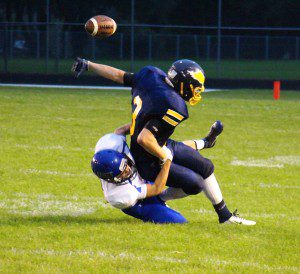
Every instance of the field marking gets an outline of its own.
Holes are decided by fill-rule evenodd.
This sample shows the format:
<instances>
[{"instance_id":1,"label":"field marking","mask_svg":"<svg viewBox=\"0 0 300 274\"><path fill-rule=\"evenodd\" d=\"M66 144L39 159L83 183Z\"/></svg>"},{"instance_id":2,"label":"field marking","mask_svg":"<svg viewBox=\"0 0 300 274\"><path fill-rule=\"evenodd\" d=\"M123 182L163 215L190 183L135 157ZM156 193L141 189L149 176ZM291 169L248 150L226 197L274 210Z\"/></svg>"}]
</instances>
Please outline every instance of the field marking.
<instances>
[{"instance_id":1,"label":"field marking","mask_svg":"<svg viewBox=\"0 0 300 274\"><path fill-rule=\"evenodd\" d=\"M0 87L23 87L42 88L52 88L71 89L87 89L106 90L131 90L131 88L130 87L114 86L94 86L74 85L55 85L35 84L18 84L6 83L2 83L1 82ZM205 92L220 91L224 89L207 89L206 87Z\"/></svg>"},{"instance_id":2,"label":"field marking","mask_svg":"<svg viewBox=\"0 0 300 274\"><path fill-rule=\"evenodd\" d=\"M270 188L288 189L300 189L300 186L296 185L286 185L275 183L263 183L263 182L258 185L254 184L248 185L247 186L243 184L235 183L229 183L223 182L222 185L222 187L230 187L234 186L247 187L253 187Z\"/></svg>"},{"instance_id":3,"label":"field marking","mask_svg":"<svg viewBox=\"0 0 300 274\"><path fill-rule=\"evenodd\" d=\"M28 120L30 118L35 119L39 119L48 120L54 123L55 122L69 122L76 121L74 122L90 120L88 121L98 120L98 118L82 117L75 117L77 118L69 117L54 116L38 115L25 115L27 116L22 115L18 115L18 117L24 119ZM116 111L116 107L112 106L108 106L102 107L100 109L96 107L74 106L72 106L73 109L84 109L101 111L106 110L112 111ZM10 117L15 118L17 114L13 113L15 114L9 114L5 115L5 119ZM127 111L128 109L120 107L118 107L118 111ZM34 104L32 103L29 105L39 105L38 103Z\"/></svg>"},{"instance_id":4,"label":"field marking","mask_svg":"<svg viewBox=\"0 0 300 274\"><path fill-rule=\"evenodd\" d=\"M140 255L136 255L128 252L122 252L117 254L113 254L105 252L101 250L68 250L40 249L31 250L25 249L19 249L14 247L12 248L5 248L0 250L6 254L10 253L16 255L31 255L29 256L39 255L52 257L75 257L82 256L95 258L102 258L110 260L121 260L126 259L138 261L142 261L149 260L149 257ZM197 260L201 263L213 266L217 265L222 266L230 266L248 268L255 268L260 270L275 271L288 271L299 272L299 267L295 266L270 266L265 264L261 264L257 262L249 262L247 261L235 262L231 260L215 259L207 256L205 257L197 257ZM193 260L187 258L181 259L168 256L155 256L150 258L154 260L168 263L187 264L194 264Z\"/></svg>"},{"instance_id":5,"label":"field marking","mask_svg":"<svg viewBox=\"0 0 300 274\"><path fill-rule=\"evenodd\" d=\"M262 188L276 188L291 189L300 189L300 186L296 185L283 185L276 183L270 184L260 183L259 187L260 186Z\"/></svg>"},{"instance_id":6,"label":"field marking","mask_svg":"<svg viewBox=\"0 0 300 274\"><path fill-rule=\"evenodd\" d=\"M0 191L0 209L5 211L10 214L26 216L71 216L75 217L95 213L100 207L107 208L112 208L109 204L105 203L104 199L99 197L88 197L66 196L59 196L51 194L39 194L35 195L31 194L30 195L23 193L15 193L10 197Z\"/></svg>"},{"instance_id":7,"label":"field marking","mask_svg":"<svg viewBox=\"0 0 300 274\"><path fill-rule=\"evenodd\" d=\"M18 171L24 174L35 174L52 175L66 177L92 177L96 176L91 173L77 173L63 172L52 170L47 170L31 169L27 169L25 170L21 169Z\"/></svg>"},{"instance_id":8,"label":"field marking","mask_svg":"<svg viewBox=\"0 0 300 274\"><path fill-rule=\"evenodd\" d=\"M108 209L115 209L107 203L106 203L104 199L100 197L80 196L60 196L48 193L32 194L28 194L20 192L11 194L9 197L6 193L0 192L0 208L11 214L18 214L26 216L43 216L47 215L56 216L66 215L71 216L79 216L93 213L101 207ZM246 216L256 218L286 218L290 220L300 220L300 217L291 216L285 214L251 213L242 213ZM202 209L193 209L187 211L194 213L208 215L213 215L216 213L212 210Z\"/></svg>"},{"instance_id":9,"label":"field marking","mask_svg":"<svg viewBox=\"0 0 300 274\"><path fill-rule=\"evenodd\" d=\"M276 156L271 158L265 159L259 159L249 158L246 160L241 160L235 159L230 162L231 165L238 166L256 167L277 168L283 168L285 164L286 165L300 165L300 156L294 155L291 155L287 156ZM34 146L23 144L15 144L16 147L20 148L29 149L33 148L41 150L57 150L80 151L86 151L86 150L79 148L66 148L62 146L58 145L54 146ZM211 159L218 159L218 157L216 156L212 156ZM89 151L94 151L94 148L88 148Z\"/></svg>"},{"instance_id":10,"label":"field marking","mask_svg":"<svg viewBox=\"0 0 300 274\"><path fill-rule=\"evenodd\" d=\"M271 158L265 159L259 159L249 158L246 160L240 160L236 159L232 160L230 164L236 166L258 167L275 168L282 168L286 165L294 165L292 166L300 165L300 156L296 155L288 155L286 156L276 156Z\"/></svg>"},{"instance_id":11,"label":"field marking","mask_svg":"<svg viewBox=\"0 0 300 274\"><path fill-rule=\"evenodd\" d=\"M0 87L23 87L42 88L51 88L70 89L92 89L103 90L107 89L112 90L130 90L132 89L128 87L116 86L94 86L74 85L55 85L35 84L16 84L6 83L2 83L1 82Z\"/></svg>"},{"instance_id":12,"label":"field marking","mask_svg":"<svg viewBox=\"0 0 300 274\"><path fill-rule=\"evenodd\" d=\"M284 214L275 214L263 213L259 214L255 213L242 213L243 216L240 217L242 217L244 216L252 218L268 218L266 219L272 218L270 219L279 218L286 218L290 220L300 220L300 217L297 217ZM189 210L189 212L196 213L204 215L208 215L215 214L215 211L211 210L203 209L192 209L194 210Z\"/></svg>"},{"instance_id":13,"label":"field marking","mask_svg":"<svg viewBox=\"0 0 300 274\"><path fill-rule=\"evenodd\" d=\"M32 148L40 150L58 150L75 151L85 151L89 150L90 151L94 151L94 148L90 148L84 149L75 147L71 148L67 148L59 145L53 146L37 146L22 144L15 144L15 147L19 148L28 149L32 149Z\"/></svg>"}]
</instances>

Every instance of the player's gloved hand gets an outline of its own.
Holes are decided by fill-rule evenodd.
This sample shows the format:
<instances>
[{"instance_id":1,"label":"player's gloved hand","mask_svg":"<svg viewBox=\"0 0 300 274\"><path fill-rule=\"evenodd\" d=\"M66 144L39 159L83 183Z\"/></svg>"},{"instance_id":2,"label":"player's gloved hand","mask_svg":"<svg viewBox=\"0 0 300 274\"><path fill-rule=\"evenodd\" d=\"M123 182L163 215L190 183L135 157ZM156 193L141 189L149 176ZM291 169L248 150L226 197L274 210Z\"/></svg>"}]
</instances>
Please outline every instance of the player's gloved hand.
<instances>
[{"instance_id":1,"label":"player's gloved hand","mask_svg":"<svg viewBox=\"0 0 300 274\"><path fill-rule=\"evenodd\" d=\"M84 72L88 70L88 60L87 60L77 57L74 62L71 70L75 73L75 78L77 78Z\"/></svg>"},{"instance_id":2,"label":"player's gloved hand","mask_svg":"<svg viewBox=\"0 0 300 274\"><path fill-rule=\"evenodd\" d=\"M221 121L217 120L217 121L213 123L208 134L205 138L201 139L204 141L204 148L210 148L214 146L216 142L217 137L222 133L223 129L223 125Z\"/></svg>"},{"instance_id":3,"label":"player's gloved hand","mask_svg":"<svg viewBox=\"0 0 300 274\"><path fill-rule=\"evenodd\" d=\"M170 149L165 146L162 147L163 149L166 153L166 157L163 159L161 159L161 165L162 165L168 160L172 161L173 159L173 155Z\"/></svg>"}]
</instances>

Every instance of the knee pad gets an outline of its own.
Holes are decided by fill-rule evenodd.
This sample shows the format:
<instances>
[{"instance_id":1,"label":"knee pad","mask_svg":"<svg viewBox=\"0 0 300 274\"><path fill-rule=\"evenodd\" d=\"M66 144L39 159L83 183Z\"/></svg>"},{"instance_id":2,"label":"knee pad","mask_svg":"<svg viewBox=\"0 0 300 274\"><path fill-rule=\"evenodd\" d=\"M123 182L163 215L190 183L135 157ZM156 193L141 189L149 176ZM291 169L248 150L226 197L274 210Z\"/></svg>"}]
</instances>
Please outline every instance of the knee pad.
<instances>
[{"instance_id":1,"label":"knee pad","mask_svg":"<svg viewBox=\"0 0 300 274\"><path fill-rule=\"evenodd\" d=\"M193 176L193 180L189 180L191 179L189 178L186 179L191 181L187 184L184 184L182 188L185 193L189 195L196 195L200 193L203 189L203 179L200 175L196 174L198 175Z\"/></svg>"},{"instance_id":2,"label":"knee pad","mask_svg":"<svg viewBox=\"0 0 300 274\"><path fill-rule=\"evenodd\" d=\"M206 158L204 158L203 162L204 160L204 163L203 174L201 174L204 179L208 178L214 171L214 165L211 160L210 160Z\"/></svg>"},{"instance_id":3,"label":"knee pad","mask_svg":"<svg viewBox=\"0 0 300 274\"><path fill-rule=\"evenodd\" d=\"M203 190L202 186L201 186L197 184L193 184L195 185L191 186L188 188L183 189L184 192L189 195L196 195L200 193Z\"/></svg>"}]
</instances>

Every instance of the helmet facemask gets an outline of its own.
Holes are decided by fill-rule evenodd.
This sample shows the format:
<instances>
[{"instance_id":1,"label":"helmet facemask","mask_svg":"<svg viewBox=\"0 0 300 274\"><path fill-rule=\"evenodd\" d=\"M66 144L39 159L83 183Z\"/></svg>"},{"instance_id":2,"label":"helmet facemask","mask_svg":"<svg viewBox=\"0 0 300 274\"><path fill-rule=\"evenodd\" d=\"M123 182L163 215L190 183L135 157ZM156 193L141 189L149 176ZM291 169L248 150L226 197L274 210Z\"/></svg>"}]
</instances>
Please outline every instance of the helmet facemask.
<instances>
[{"instance_id":1,"label":"helmet facemask","mask_svg":"<svg viewBox=\"0 0 300 274\"><path fill-rule=\"evenodd\" d=\"M124 167L120 174L118 176L114 177L114 183L117 184L123 184L128 180L134 179L137 174L137 170L133 162L128 158L127 160L126 158L126 162ZM128 169L129 168L130 170L126 176L124 176Z\"/></svg>"}]
</instances>

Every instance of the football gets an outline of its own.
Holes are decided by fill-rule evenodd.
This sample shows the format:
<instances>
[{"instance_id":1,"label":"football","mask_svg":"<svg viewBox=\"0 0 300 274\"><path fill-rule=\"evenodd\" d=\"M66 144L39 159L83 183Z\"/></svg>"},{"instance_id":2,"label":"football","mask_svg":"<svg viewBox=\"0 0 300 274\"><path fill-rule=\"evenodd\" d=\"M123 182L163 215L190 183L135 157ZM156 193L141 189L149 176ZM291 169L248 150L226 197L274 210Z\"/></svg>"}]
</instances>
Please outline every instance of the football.
<instances>
[{"instance_id":1,"label":"football","mask_svg":"<svg viewBox=\"0 0 300 274\"><path fill-rule=\"evenodd\" d=\"M103 38L109 37L115 33L117 26L114 20L111 18L107 16L103 15L98 15L91 18L87 21L85 25L85 29L88 33L94 37Z\"/></svg>"}]
</instances>

